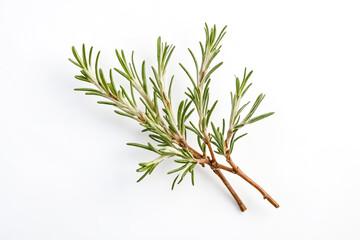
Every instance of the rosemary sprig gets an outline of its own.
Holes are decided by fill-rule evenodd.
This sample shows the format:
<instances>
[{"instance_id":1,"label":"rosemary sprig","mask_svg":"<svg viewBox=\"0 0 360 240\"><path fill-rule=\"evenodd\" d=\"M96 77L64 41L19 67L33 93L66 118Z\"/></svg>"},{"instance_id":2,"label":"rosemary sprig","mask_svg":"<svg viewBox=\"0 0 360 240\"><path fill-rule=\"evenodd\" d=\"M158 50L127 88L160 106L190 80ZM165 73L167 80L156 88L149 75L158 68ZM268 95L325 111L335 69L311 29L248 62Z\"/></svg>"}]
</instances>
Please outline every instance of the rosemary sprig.
<instances>
[{"instance_id":1,"label":"rosemary sprig","mask_svg":"<svg viewBox=\"0 0 360 240\"><path fill-rule=\"evenodd\" d=\"M231 94L231 111L227 133L225 137L225 118L221 128L215 126L210 119L218 101L210 104L209 100L211 76L223 63L212 64L215 57L219 54L221 47L220 43L226 33L226 26L218 33L215 25L210 29L205 23L205 42L200 42L201 56L201 65L197 60L194 53L189 49L190 54L194 62L196 70L195 79L181 63L180 65L189 78L192 86L188 88L186 94L189 99L182 100L174 112L171 97L171 89L174 76L169 79L165 73L175 47L165 42L159 37L157 41L157 65L151 67L152 76L148 77L146 70L146 62L142 61L140 72L136 66L133 51L128 62L123 50L115 51L120 67L109 70L108 76L105 76L104 72L99 66L100 50L93 62L93 46L87 51L83 44L80 55L74 46L72 49L74 59L69 59L73 64L80 68L80 75L75 75L76 79L92 84L93 88L77 88L76 91L84 91L86 95L93 95L104 98L97 103L115 107L115 113L135 120L142 126L142 131L147 133L150 140L147 144L135 143L128 143L128 145L138 147L155 153L159 156L152 161L139 163L137 171L143 173L138 182L150 175L161 162L172 158L180 166L168 172L168 174L177 173L171 188L183 181L186 175L190 174L192 183L194 186L194 175L196 164L208 165L212 170L222 181L235 199L242 211L247 209L223 174L222 170L237 174L243 178L261 192L265 199L269 200L275 207L279 206L265 191L248 177L235 165L230 156L236 141L247 134L246 133L236 137L236 133L243 127L272 115L272 112L253 117L254 114L265 95L260 94L244 118L239 117L249 102L241 105L241 100L251 85L247 83L253 71L247 74L246 68L242 82L237 77L235 92ZM196 136L201 153L187 144L187 130L191 130ZM118 85L113 78L114 71L128 82L128 87L122 84ZM214 153L225 156L230 167L218 163ZM199 120L197 125L188 121L189 117L196 110ZM212 133L208 133L208 127L211 122ZM213 152L212 144L217 148Z\"/></svg>"}]
</instances>

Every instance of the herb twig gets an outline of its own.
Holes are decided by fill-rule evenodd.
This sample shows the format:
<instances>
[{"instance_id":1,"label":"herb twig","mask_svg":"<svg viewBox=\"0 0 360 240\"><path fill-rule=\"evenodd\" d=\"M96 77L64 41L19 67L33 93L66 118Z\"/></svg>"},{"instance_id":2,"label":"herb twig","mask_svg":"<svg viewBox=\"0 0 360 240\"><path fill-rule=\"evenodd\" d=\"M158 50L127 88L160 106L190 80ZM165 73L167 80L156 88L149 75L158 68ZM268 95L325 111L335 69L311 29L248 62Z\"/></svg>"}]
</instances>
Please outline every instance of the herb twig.
<instances>
[{"instance_id":1,"label":"herb twig","mask_svg":"<svg viewBox=\"0 0 360 240\"><path fill-rule=\"evenodd\" d=\"M221 49L221 41L226 33L226 26L218 34L215 24L211 29L205 23L205 42L200 42L201 56L201 62L199 63L194 53L189 49L190 54L194 62L196 71L193 77L183 64L179 64L190 80L191 84L186 93L187 99L182 100L176 108L172 105L171 90L174 77L168 78L166 74L167 67L175 47L165 42L159 37L157 43L157 65L151 67L152 73L151 78L147 74L146 64L143 60L139 71L136 65L133 51L128 61L123 50L115 51L120 66L110 70L107 76L99 66L100 50L93 61L93 46L87 51L83 44L80 55L75 47L71 47L75 59L69 59L73 64L80 68L80 75L75 75L76 79L92 84L93 88L77 88L76 91L83 91L87 95L93 95L104 98L97 103L116 107L115 113L136 120L151 140L146 144L138 143L128 143L128 145L138 147L155 153L159 156L152 161L139 163L138 172L143 173L138 181L142 180L153 172L156 167L162 162L172 158L179 166L167 173L176 175L172 184L172 189L184 179L189 173L194 186L194 175L197 164L204 166L208 165L221 180L235 199L241 210L245 211L246 207L228 181L221 170L237 174L257 189L274 207L279 207L275 200L269 195L257 184L240 170L230 157L236 142L247 134L236 136L239 130L248 125L270 116L272 112L253 117L256 110L266 95L260 94L244 118L239 116L249 103L241 105L243 97L251 85L247 83L253 71L247 73L246 68L241 82L239 78L235 79L235 92L231 94L231 110L227 132L225 137L225 120L223 120L222 127L216 127L210 119L218 101L209 103L211 75L224 63L211 64ZM196 136L200 151L189 145L187 140L189 130ZM128 82L128 86L115 84L113 73L117 73ZM218 163L215 154L223 155L230 167ZM193 112L197 113L199 123L195 124L188 120ZM211 132L207 129L211 125Z\"/></svg>"}]
</instances>

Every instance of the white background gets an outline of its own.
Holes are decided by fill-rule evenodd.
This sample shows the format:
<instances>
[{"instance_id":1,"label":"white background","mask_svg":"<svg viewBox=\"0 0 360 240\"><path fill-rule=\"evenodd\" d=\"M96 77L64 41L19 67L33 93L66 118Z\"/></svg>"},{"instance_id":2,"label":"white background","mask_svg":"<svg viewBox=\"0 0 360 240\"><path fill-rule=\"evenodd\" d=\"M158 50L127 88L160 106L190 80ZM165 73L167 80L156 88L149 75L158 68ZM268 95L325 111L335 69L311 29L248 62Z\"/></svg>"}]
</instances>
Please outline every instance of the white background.
<instances>
[{"instance_id":1,"label":"white background","mask_svg":"<svg viewBox=\"0 0 360 240\"><path fill-rule=\"evenodd\" d=\"M360 220L359 168L359 127L360 35L359 28L360 18L358 1L246 1L57 1L3 1L0 10L1 33L0 156L0 239L199 239L360 239L358 227ZM251 80L254 84L247 98L252 101L261 91L268 94L257 113L276 111L275 115L246 129L249 134L236 147L233 157L242 169L278 201L281 207L276 210L253 188L239 177L225 174L249 209L242 213L219 179L207 168L196 167L195 187L191 186L189 177L171 192L172 177L165 173L177 166L170 161L159 166L152 175L140 183L135 183L140 174L135 172L138 163L152 160L156 155L126 146L127 142L147 142L137 124L112 113L111 107L96 104L97 98L74 92L73 88L87 85L72 78L79 70L66 59L71 56L71 45L80 47L83 42L102 50L101 65L104 70L118 66L114 52L114 48L125 49L128 55L134 48L138 62L145 58L149 65L154 63L156 38L160 36L177 46L168 72L176 74L174 90L175 105L182 98L189 81L178 65L180 61L193 71L192 61L186 49L190 47L199 55L198 41L204 39L203 27L205 22L220 26L228 25L228 33L223 42L223 48L217 60L226 62L213 76L211 98L221 100L216 110L214 120L216 124L229 115L229 91L234 87L234 75L242 76L244 67L255 70ZM119 82L126 83L118 76Z\"/></svg>"}]
</instances>

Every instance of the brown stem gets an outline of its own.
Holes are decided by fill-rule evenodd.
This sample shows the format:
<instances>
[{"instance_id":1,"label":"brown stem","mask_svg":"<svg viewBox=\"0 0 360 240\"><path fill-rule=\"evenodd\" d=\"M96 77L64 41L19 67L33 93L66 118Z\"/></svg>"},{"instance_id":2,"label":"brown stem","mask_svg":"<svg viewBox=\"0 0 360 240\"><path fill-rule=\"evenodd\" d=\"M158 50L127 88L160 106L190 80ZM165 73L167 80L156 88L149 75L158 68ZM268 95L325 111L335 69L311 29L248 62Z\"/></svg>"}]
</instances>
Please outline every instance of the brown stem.
<instances>
[{"instance_id":1,"label":"brown stem","mask_svg":"<svg viewBox=\"0 0 360 240\"><path fill-rule=\"evenodd\" d=\"M218 164L216 160L215 155L212 148L210 141L208 137L207 136L204 140L204 141L208 147L211 157L210 162L210 166L216 175L221 179L232 195L236 201L239 206L241 211L243 212L247 209L246 207L237 194L228 181L223 174L218 168Z\"/></svg>"},{"instance_id":2,"label":"brown stem","mask_svg":"<svg viewBox=\"0 0 360 240\"><path fill-rule=\"evenodd\" d=\"M203 157L202 154L201 154L194 149L186 143L185 144L185 148L186 148L191 152L194 154L195 158L202 158Z\"/></svg>"},{"instance_id":3,"label":"brown stem","mask_svg":"<svg viewBox=\"0 0 360 240\"><path fill-rule=\"evenodd\" d=\"M213 169L214 173L220 178L232 195L236 201L239 206L241 211L243 212L247 209L246 207L232 187L223 174L219 169Z\"/></svg>"},{"instance_id":4,"label":"brown stem","mask_svg":"<svg viewBox=\"0 0 360 240\"><path fill-rule=\"evenodd\" d=\"M206 164L210 166L210 163L208 158L196 158L196 160L195 158L196 162L202 165Z\"/></svg>"},{"instance_id":5,"label":"brown stem","mask_svg":"<svg viewBox=\"0 0 360 240\"><path fill-rule=\"evenodd\" d=\"M187 149L192 152L194 156L198 161L198 163L203 165L205 164L209 165L213 170L215 174L217 174L226 186L240 207L241 211L245 211L247 209L243 203L222 173L216 168L219 168L224 170L238 175L254 187L263 195L264 199L267 199L274 207L278 208L279 204L268 194L255 182L250 178L243 172L241 171L239 167L234 164L231 158L230 154L226 154L227 160L232 167L228 167L224 165L217 163L212 147L209 141L205 141L209 149L212 159L208 158L204 158L202 155L187 144L186 141L180 141L179 145ZM215 163L214 160L212 160L215 159Z\"/></svg>"},{"instance_id":6,"label":"brown stem","mask_svg":"<svg viewBox=\"0 0 360 240\"><path fill-rule=\"evenodd\" d=\"M188 149L193 155L195 159L201 159L205 157L190 146L187 143L184 137L182 136L175 136L173 139L179 146L185 149Z\"/></svg>"},{"instance_id":7,"label":"brown stem","mask_svg":"<svg viewBox=\"0 0 360 240\"><path fill-rule=\"evenodd\" d=\"M224 143L224 145L225 157L227 161L233 169L233 171L237 171L235 170L238 169L238 166L235 165L231 158L229 148L229 142L233 134L233 131L232 130L228 130L227 135L227 137Z\"/></svg>"},{"instance_id":8,"label":"brown stem","mask_svg":"<svg viewBox=\"0 0 360 240\"><path fill-rule=\"evenodd\" d=\"M214 152L213 151L210 140L207 136L204 140L205 144L207 145L210 152L211 158L210 162L212 163L216 163L217 165L217 163Z\"/></svg>"},{"instance_id":9,"label":"brown stem","mask_svg":"<svg viewBox=\"0 0 360 240\"><path fill-rule=\"evenodd\" d=\"M235 173L233 169L233 168L220 164L217 165L218 167L219 168L226 171L233 173Z\"/></svg>"},{"instance_id":10,"label":"brown stem","mask_svg":"<svg viewBox=\"0 0 360 240\"><path fill-rule=\"evenodd\" d=\"M255 182L250 178L243 172L238 168L237 167L236 174L239 175L241 177L250 184L254 187L262 194L264 199L268 200L275 208L279 208L279 204L264 190Z\"/></svg>"},{"instance_id":11,"label":"brown stem","mask_svg":"<svg viewBox=\"0 0 360 240\"><path fill-rule=\"evenodd\" d=\"M238 166L236 166L232 168L219 164L218 166L219 168L233 173L238 175L254 187L263 195L264 199L268 200L275 208L279 208L279 204L264 190L255 182L243 172L242 172ZM229 163L231 162L233 163L230 156L229 157Z\"/></svg>"},{"instance_id":12,"label":"brown stem","mask_svg":"<svg viewBox=\"0 0 360 240\"><path fill-rule=\"evenodd\" d=\"M227 135L227 137L224 143L225 149L228 149L229 142L232 136L233 132L232 130L228 130Z\"/></svg>"},{"instance_id":13,"label":"brown stem","mask_svg":"<svg viewBox=\"0 0 360 240\"><path fill-rule=\"evenodd\" d=\"M225 156L228 163L230 164L231 168L221 165L219 165L219 168L223 169L230 172L237 174L254 187L263 195L264 199L268 200L275 208L279 208L279 204L256 183L243 172L240 169L232 160L228 147L229 146L229 142L232 136L233 132L234 131L228 130L227 135L227 137L224 143Z\"/></svg>"}]
</instances>

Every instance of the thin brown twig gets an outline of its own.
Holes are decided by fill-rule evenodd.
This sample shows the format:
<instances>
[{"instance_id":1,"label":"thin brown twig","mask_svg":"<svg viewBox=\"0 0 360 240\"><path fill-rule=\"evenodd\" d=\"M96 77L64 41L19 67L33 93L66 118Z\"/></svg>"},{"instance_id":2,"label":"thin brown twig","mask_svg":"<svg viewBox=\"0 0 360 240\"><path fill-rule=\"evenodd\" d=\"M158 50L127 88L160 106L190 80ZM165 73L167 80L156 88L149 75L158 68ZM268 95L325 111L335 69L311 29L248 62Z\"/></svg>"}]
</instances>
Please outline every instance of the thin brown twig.
<instances>
[{"instance_id":1,"label":"thin brown twig","mask_svg":"<svg viewBox=\"0 0 360 240\"><path fill-rule=\"evenodd\" d=\"M213 169L214 173L221 179L232 195L236 201L239 206L241 211L243 212L247 209L243 202L242 201L238 196L237 194L228 181L221 171L218 169Z\"/></svg>"},{"instance_id":2,"label":"thin brown twig","mask_svg":"<svg viewBox=\"0 0 360 240\"><path fill-rule=\"evenodd\" d=\"M216 160L215 155L212 148L210 141L208 137L207 136L204 140L204 141L208 147L211 156L210 163L211 164L209 164L214 173L221 179L232 195L236 201L239 206L241 211L243 212L247 209L246 207L235 191L230 184L226 178L223 174L218 168L218 164Z\"/></svg>"},{"instance_id":3,"label":"thin brown twig","mask_svg":"<svg viewBox=\"0 0 360 240\"><path fill-rule=\"evenodd\" d=\"M230 164L231 168L221 165L219 165L219 169L220 168L238 175L250 184L255 188L262 194L264 199L268 200L275 208L279 208L279 204L262 188L254 181L243 172L232 160L228 147L229 142L232 135L233 134L231 130L229 130L227 134L227 137L224 143L225 155L226 161Z\"/></svg>"},{"instance_id":4,"label":"thin brown twig","mask_svg":"<svg viewBox=\"0 0 360 240\"><path fill-rule=\"evenodd\" d=\"M232 187L225 177L220 171L220 175L217 169L221 169L238 175L254 187L263 195L264 199L267 199L274 207L278 208L279 204L264 190L255 182L250 178L243 172L241 171L239 167L234 164L230 155L231 154L226 154L226 158L229 163L232 167L228 167L217 162L209 140L205 140L205 142L208 147L210 152L211 158L207 157L204 158L201 154L194 149L188 145L186 141L182 139L179 143L180 146L187 149L192 152L197 162L203 166L206 164L210 166L214 172L214 173L218 175L226 186L237 202L243 212L247 209ZM228 153L228 149L227 152Z\"/></svg>"}]
</instances>

